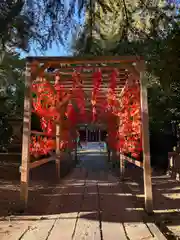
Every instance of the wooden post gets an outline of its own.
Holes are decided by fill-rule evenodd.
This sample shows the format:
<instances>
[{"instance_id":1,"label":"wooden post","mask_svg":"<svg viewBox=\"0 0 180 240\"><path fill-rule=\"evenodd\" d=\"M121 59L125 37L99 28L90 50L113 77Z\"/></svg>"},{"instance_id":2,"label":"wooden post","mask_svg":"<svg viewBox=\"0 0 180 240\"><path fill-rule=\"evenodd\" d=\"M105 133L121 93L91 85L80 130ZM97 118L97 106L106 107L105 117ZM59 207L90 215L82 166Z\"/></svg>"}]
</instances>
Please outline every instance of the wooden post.
<instances>
[{"instance_id":1,"label":"wooden post","mask_svg":"<svg viewBox=\"0 0 180 240\"><path fill-rule=\"evenodd\" d=\"M120 170L120 181L123 181L124 180L125 168L125 159L123 153L123 151L122 153L120 148L119 157L118 155L119 159L119 162L120 166L119 164ZM121 132L121 127L122 121L121 123L121 118L119 118L117 119L117 123L118 127L117 125L118 132Z\"/></svg>"},{"instance_id":2,"label":"wooden post","mask_svg":"<svg viewBox=\"0 0 180 240\"><path fill-rule=\"evenodd\" d=\"M101 130L99 128L98 133L98 141L101 142Z\"/></svg>"},{"instance_id":3,"label":"wooden post","mask_svg":"<svg viewBox=\"0 0 180 240\"><path fill-rule=\"evenodd\" d=\"M58 179L60 179L60 154L61 156L60 147L60 140L61 140L60 136L61 132L61 128L60 123L57 123L56 126L56 174Z\"/></svg>"},{"instance_id":4,"label":"wooden post","mask_svg":"<svg viewBox=\"0 0 180 240\"><path fill-rule=\"evenodd\" d=\"M125 168L125 161L124 156L125 155L121 154L121 151L119 155L120 163L120 180L123 181L124 180Z\"/></svg>"},{"instance_id":5,"label":"wooden post","mask_svg":"<svg viewBox=\"0 0 180 240\"><path fill-rule=\"evenodd\" d=\"M29 174L30 154L30 148L29 150L30 144L31 124L31 111L32 105L31 107L32 102L31 83L31 69L29 63L26 64L25 82L25 86L24 105L24 109L23 128L22 147L22 157L20 170L21 174L20 196L20 197L23 209L24 208L26 208L28 203L28 194Z\"/></svg>"},{"instance_id":6,"label":"wooden post","mask_svg":"<svg viewBox=\"0 0 180 240\"><path fill-rule=\"evenodd\" d=\"M152 213L153 211L153 202L152 187L151 172L150 153L149 133L149 121L148 108L147 89L146 83L144 77L144 68L142 72L142 68L141 67L140 74L140 95L141 111L142 131L142 139L143 159L143 168L144 182L145 202L145 209L148 213Z\"/></svg>"},{"instance_id":7,"label":"wooden post","mask_svg":"<svg viewBox=\"0 0 180 240\"><path fill-rule=\"evenodd\" d=\"M77 151L77 142L76 140L75 149L75 162L77 163L78 162Z\"/></svg>"},{"instance_id":8,"label":"wooden post","mask_svg":"<svg viewBox=\"0 0 180 240\"><path fill-rule=\"evenodd\" d=\"M77 146L78 148L77 144L78 146L77 137L76 135L75 144L75 161L77 165L78 160L77 153ZM77 131L76 129L76 133L77 135Z\"/></svg>"},{"instance_id":9,"label":"wooden post","mask_svg":"<svg viewBox=\"0 0 180 240\"><path fill-rule=\"evenodd\" d=\"M88 129L86 125L86 145L87 147L88 137Z\"/></svg>"},{"instance_id":10,"label":"wooden post","mask_svg":"<svg viewBox=\"0 0 180 240\"><path fill-rule=\"evenodd\" d=\"M111 151L108 145L108 160L110 163L112 159L111 155Z\"/></svg>"}]
</instances>

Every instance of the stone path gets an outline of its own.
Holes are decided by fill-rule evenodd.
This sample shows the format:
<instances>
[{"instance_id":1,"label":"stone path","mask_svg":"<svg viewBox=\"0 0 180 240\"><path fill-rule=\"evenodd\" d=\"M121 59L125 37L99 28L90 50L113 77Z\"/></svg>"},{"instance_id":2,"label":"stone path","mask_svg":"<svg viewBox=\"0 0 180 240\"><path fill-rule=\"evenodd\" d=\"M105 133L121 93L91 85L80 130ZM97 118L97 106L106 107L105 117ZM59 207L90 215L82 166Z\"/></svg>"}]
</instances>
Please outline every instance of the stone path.
<instances>
[{"instance_id":1,"label":"stone path","mask_svg":"<svg viewBox=\"0 0 180 240\"><path fill-rule=\"evenodd\" d=\"M135 209L135 200L131 193L126 190L124 183L120 183L117 178L113 176L106 163L106 156L103 154L90 153L81 157L81 161L79 165L68 177L57 184L52 193L52 200L49 204L44 215L40 216L11 216L8 221L2 220L0 224L0 240L71 240L107 240L111 239L116 240L151 240L155 239L162 240L166 239L153 222L149 222L144 219L144 213Z\"/></svg>"}]
</instances>

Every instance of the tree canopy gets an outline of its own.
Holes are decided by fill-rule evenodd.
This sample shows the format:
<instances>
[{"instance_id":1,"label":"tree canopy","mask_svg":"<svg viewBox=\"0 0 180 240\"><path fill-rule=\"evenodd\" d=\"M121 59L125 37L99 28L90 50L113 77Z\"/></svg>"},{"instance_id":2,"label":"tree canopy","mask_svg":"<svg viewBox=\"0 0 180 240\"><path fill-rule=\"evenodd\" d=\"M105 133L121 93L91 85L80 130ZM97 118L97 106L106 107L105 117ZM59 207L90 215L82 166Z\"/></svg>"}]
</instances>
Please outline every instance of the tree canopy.
<instances>
[{"instance_id":1,"label":"tree canopy","mask_svg":"<svg viewBox=\"0 0 180 240\"><path fill-rule=\"evenodd\" d=\"M38 48L45 49L54 42L62 44L65 42L70 32L77 31L77 27L82 28L84 20L88 24L89 34L86 34L90 37L95 34L101 38L106 37L107 32L112 33L118 37L126 39L139 38L139 34L144 37L155 36L163 36L165 33L164 29L168 29L167 21L172 25L175 16L169 13L174 7L167 6L166 1L162 0L157 1L158 3L154 5L153 1L143 0L139 1L135 0L77 0L26 0L2 0L0 4L0 19L1 23L0 30L0 44L5 45L12 46L27 50L31 43L35 42ZM112 29L107 25L111 22Z\"/></svg>"},{"instance_id":2,"label":"tree canopy","mask_svg":"<svg viewBox=\"0 0 180 240\"><path fill-rule=\"evenodd\" d=\"M75 55L139 55L143 56L146 62L147 69L146 74L149 85L149 98L150 120L151 130L164 133L170 131L170 122L175 119L180 119L179 109L180 107L180 87L179 80L180 72L179 68L180 64L179 52L180 28L178 1L169 1L161 0L157 1L141 0L68 0L1 0L0 5L0 47L1 51L0 74L1 88L10 96L9 101L9 107L15 111L13 103L22 107L24 86L21 80L23 76L24 60L20 60L19 55L14 54L16 47L28 51L33 41L35 47L44 50L53 43L64 44L70 33L73 33L73 39L72 48ZM20 94L21 98L17 98L18 94Z\"/></svg>"},{"instance_id":3,"label":"tree canopy","mask_svg":"<svg viewBox=\"0 0 180 240\"><path fill-rule=\"evenodd\" d=\"M180 120L180 99L179 68L180 64L179 51L180 23L179 18L180 16L178 6L158 0L156 5L151 1L142 1L127 1L106 1L113 11L112 14L103 12L95 22L100 26L98 32L94 26L93 31L88 17L90 13L88 11L86 17L84 26L77 35L76 41L72 46L75 55L132 55L143 56L146 62L146 75L148 82L148 87L149 109L150 120L151 144L153 151L161 155L167 154L168 150L170 151L173 144L172 138L172 127L171 122L174 120ZM125 5L118 5L117 2L125 2ZM158 148L154 141L159 143ZM96 9L98 15L100 9Z\"/></svg>"}]
</instances>

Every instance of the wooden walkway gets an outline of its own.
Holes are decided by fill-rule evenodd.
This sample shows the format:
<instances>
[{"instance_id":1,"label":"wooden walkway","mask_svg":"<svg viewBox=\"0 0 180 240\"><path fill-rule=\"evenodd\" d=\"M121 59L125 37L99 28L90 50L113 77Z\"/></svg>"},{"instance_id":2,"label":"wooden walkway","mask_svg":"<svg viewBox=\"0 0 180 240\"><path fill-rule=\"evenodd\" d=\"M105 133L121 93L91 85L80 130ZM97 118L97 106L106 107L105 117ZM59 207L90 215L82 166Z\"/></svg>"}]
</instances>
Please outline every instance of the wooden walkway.
<instances>
[{"instance_id":1,"label":"wooden walkway","mask_svg":"<svg viewBox=\"0 0 180 240\"><path fill-rule=\"evenodd\" d=\"M52 193L53 197L47 209L47 214L42 216L12 216L10 221L1 221L0 226L0 240L62 240L107 240L111 239L116 240L151 240L155 239L162 240L166 239L161 233L154 223L146 221L144 213L138 210L133 195L126 190L124 183L120 183L118 179L112 174L107 165L103 154L97 156L97 152L96 155L90 154L81 157L81 163L69 176L58 184ZM59 214L50 214L56 212Z\"/></svg>"}]
</instances>

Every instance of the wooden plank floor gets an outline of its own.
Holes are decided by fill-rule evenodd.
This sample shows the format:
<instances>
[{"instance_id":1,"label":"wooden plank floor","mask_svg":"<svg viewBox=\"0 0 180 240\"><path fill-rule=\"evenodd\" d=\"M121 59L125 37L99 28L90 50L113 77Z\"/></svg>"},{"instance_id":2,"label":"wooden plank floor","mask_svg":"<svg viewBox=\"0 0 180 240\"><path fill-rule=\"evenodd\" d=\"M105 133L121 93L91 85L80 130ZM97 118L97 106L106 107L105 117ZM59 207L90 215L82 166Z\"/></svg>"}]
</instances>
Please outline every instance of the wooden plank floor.
<instances>
[{"instance_id":1,"label":"wooden plank floor","mask_svg":"<svg viewBox=\"0 0 180 240\"><path fill-rule=\"evenodd\" d=\"M134 209L134 199L131 194L125 191L124 187L124 183L120 183L118 179L113 176L106 163L106 158L103 154L99 155L97 154L89 154L82 156L80 164L65 180L57 184L52 194L55 196L47 207L46 215L37 217L36 215L37 220L31 221L32 217L29 216L29 222L27 216L14 217L13 225L6 222L1 222L0 237L1 240L68 240L107 240L111 239L116 240L145 240L157 239L161 240L165 239L154 223L149 223L144 221L142 213L137 210L130 211L127 209ZM51 212L57 212L58 214L51 214ZM148 228L150 224L152 228Z\"/></svg>"}]
</instances>

